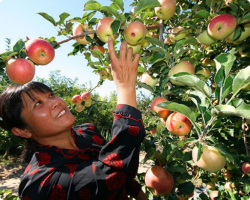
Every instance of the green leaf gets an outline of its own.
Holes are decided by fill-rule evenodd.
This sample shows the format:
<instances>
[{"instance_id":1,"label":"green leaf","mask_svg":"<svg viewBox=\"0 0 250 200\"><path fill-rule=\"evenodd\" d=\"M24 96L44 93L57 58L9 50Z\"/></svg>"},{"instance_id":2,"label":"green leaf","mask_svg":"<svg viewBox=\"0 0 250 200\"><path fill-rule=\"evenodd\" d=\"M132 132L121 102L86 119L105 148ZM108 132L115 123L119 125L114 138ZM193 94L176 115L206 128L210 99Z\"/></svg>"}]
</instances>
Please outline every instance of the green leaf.
<instances>
[{"instance_id":1,"label":"green leaf","mask_svg":"<svg viewBox=\"0 0 250 200\"><path fill-rule=\"evenodd\" d=\"M175 75L170 77L170 80L173 80L182 83L186 86L188 86L196 89L202 92L209 98L210 98L211 94L211 89L205 82L194 75L189 74L181 72L182 73L175 74Z\"/></svg>"},{"instance_id":2,"label":"green leaf","mask_svg":"<svg viewBox=\"0 0 250 200\"><path fill-rule=\"evenodd\" d=\"M118 19L120 20L118 21L122 21L122 18L117 11L117 10L108 6L104 6L100 8L100 11L103 11L109 13L113 15Z\"/></svg>"},{"instance_id":3,"label":"green leaf","mask_svg":"<svg viewBox=\"0 0 250 200\"><path fill-rule=\"evenodd\" d=\"M114 20L111 25L111 28L114 34L118 33L121 23L119 20Z\"/></svg>"},{"instance_id":4,"label":"green leaf","mask_svg":"<svg viewBox=\"0 0 250 200\"><path fill-rule=\"evenodd\" d=\"M160 41L159 39L150 37L146 37L147 40L153 45L158 45L160 47L164 48L164 42Z\"/></svg>"},{"instance_id":5,"label":"green leaf","mask_svg":"<svg viewBox=\"0 0 250 200\"><path fill-rule=\"evenodd\" d=\"M229 149L221 145L218 144L214 146L220 151L221 155L222 154L227 158L231 161L229 162L231 162L238 167L240 164L239 155L234 153L231 153Z\"/></svg>"},{"instance_id":6,"label":"green leaf","mask_svg":"<svg viewBox=\"0 0 250 200\"><path fill-rule=\"evenodd\" d=\"M247 194L249 194L250 192L250 184L246 184L246 182L243 186L243 191Z\"/></svg>"},{"instance_id":7,"label":"green leaf","mask_svg":"<svg viewBox=\"0 0 250 200\"><path fill-rule=\"evenodd\" d=\"M153 8L161 6L161 5L158 0L140 0L138 3L134 12L135 16L136 16L143 10L149 8Z\"/></svg>"},{"instance_id":8,"label":"green leaf","mask_svg":"<svg viewBox=\"0 0 250 200\"><path fill-rule=\"evenodd\" d=\"M100 9L102 6L99 2L90 0L91 1L87 1L84 6L84 10L86 11L91 10L98 10L96 11L100 10Z\"/></svg>"},{"instance_id":9,"label":"green leaf","mask_svg":"<svg viewBox=\"0 0 250 200\"><path fill-rule=\"evenodd\" d=\"M216 66L217 72L223 65L225 72L225 76L229 76L228 75L230 72L234 62L236 59L237 58L233 55L229 53L223 53L221 54L214 59L216 64Z\"/></svg>"},{"instance_id":10,"label":"green leaf","mask_svg":"<svg viewBox=\"0 0 250 200\"><path fill-rule=\"evenodd\" d=\"M248 105L243 102L236 108L231 105L220 105L214 106L216 107L211 110L212 115L217 116L233 116L242 117L248 119L250 119L250 106Z\"/></svg>"},{"instance_id":11,"label":"green leaf","mask_svg":"<svg viewBox=\"0 0 250 200\"><path fill-rule=\"evenodd\" d=\"M165 56L164 58L165 55L160 53L153 53L150 58L149 61L150 64L153 64L160 61L165 60Z\"/></svg>"},{"instance_id":12,"label":"green leaf","mask_svg":"<svg viewBox=\"0 0 250 200\"><path fill-rule=\"evenodd\" d=\"M218 88L222 87L223 84L225 79L225 75L224 66L222 66L217 72L215 75L214 79L217 87L220 87Z\"/></svg>"},{"instance_id":13,"label":"green leaf","mask_svg":"<svg viewBox=\"0 0 250 200\"><path fill-rule=\"evenodd\" d=\"M59 16L59 18L60 20L55 24L59 25L63 24L65 19L71 15L65 12L63 14L62 12Z\"/></svg>"},{"instance_id":14,"label":"green leaf","mask_svg":"<svg viewBox=\"0 0 250 200\"><path fill-rule=\"evenodd\" d=\"M53 17L52 17L46 13L42 12L38 12L40 13L36 13L40 15L50 22L55 26L56 26L56 23Z\"/></svg>"},{"instance_id":15,"label":"green leaf","mask_svg":"<svg viewBox=\"0 0 250 200\"><path fill-rule=\"evenodd\" d=\"M184 183L179 185L178 187L179 191L180 191L185 194L189 195L193 193L195 187L193 183L189 181L189 182Z\"/></svg>"},{"instance_id":16,"label":"green leaf","mask_svg":"<svg viewBox=\"0 0 250 200\"><path fill-rule=\"evenodd\" d=\"M148 49L148 50L161 53L167 55L169 58L170 54L167 52L168 51L163 48L157 47L151 47L149 48Z\"/></svg>"},{"instance_id":17,"label":"green leaf","mask_svg":"<svg viewBox=\"0 0 250 200\"><path fill-rule=\"evenodd\" d=\"M243 88L249 84L250 82L250 66L247 67L239 71L235 77L233 83L232 88L234 96L235 95Z\"/></svg>"},{"instance_id":18,"label":"green leaf","mask_svg":"<svg viewBox=\"0 0 250 200\"><path fill-rule=\"evenodd\" d=\"M206 10L198 10L200 11L196 12L195 17L201 18L205 18L204 19L209 17L210 15L210 13Z\"/></svg>"},{"instance_id":19,"label":"green leaf","mask_svg":"<svg viewBox=\"0 0 250 200\"><path fill-rule=\"evenodd\" d=\"M250 13L248 13L240 20L239 24L249 22L250 20Z\"/></svg>"},{"instance_id":20,"label":"green leaf","mask_svg":"<svg viewBox=\"0 0 250 200\"><path fill-rule=\"evenodd\" d=\"M18 53L22 50L25 45L25 44L20 38L20 41L19 39L13 47L13 51Z\"/></svg>"},{"instance_id":21,"label":"green leaf","mask_svg":"<svg viewBox=\"0 0 250 200\"><path fill-rule=\"evenodd\" d=\"M111 0L111 2L115 3L121 10L123 13L124 11L124 4L123 0Z\"/></svg>"},{"instance_id":22,"label":"green leaf","mask_svg":"<svg viewBox=\"0 0 250 200\"><path fill-rule=\"evenodd\" d=\"M190 99L192 100L199 110L200 110L201 106L202 107L208 108L209 107L209 103L207 99L205 94L200 91L192 91L188 90L187 93Z\"/></svg>"},{"instance_id":23,"label":"green leaf","mask_svg":"<svg viewBox=\"0 0 250 200\"><path fill-rule=\"evenodd\" d=\"M137 85L148 90L153 93L154 93L154 89L150 86L146 84L141 82L137 82Z\"/></svg>"},{"instance_id":24,"label":"green leaf","mask_svg":"<svg viewBox=\"0 0 250 200\"><path fill-rule=\"evenodd\" d=\"M222 93L222 102L224 98L232 92L232 86L234 78L233 76L228 76L225 81L223 86Z\"/></svg>"},{"instance_id":25,"label":"green leaf","mask_svg":"<svg viewBox=\"0 0 250 200\"><path fill-rule=\"evenodd\" d=\"M157 105L159 107L165 108L168 109L172 111L181 113L187 117L192 123L193 124L195 124L196 120L196 116L194 112L193 112L185 105L169 101L168 102L164 102Z\"/></svg>"}]
</instances>

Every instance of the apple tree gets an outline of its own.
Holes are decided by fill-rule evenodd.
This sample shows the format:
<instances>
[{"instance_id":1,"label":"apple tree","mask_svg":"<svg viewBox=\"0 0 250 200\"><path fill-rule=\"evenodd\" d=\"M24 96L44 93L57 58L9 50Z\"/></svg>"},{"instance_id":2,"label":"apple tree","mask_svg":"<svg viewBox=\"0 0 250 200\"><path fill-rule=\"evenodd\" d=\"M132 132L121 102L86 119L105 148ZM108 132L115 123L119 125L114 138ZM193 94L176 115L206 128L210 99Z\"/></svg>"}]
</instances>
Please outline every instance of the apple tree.
<instances>
[{"instance_id":1,"label":"apple tree","mask_svg":"<svg viewBox=\"0 0 250 200\"><path fill-rule=\"evenodd\" d=\"M118 53L121 40L126 40L129 47L133 48L133 52L141 55L138 71L138 79L137 86L150 92L151 102L145 101L145 109L142 109L144 123L148 134L143 142L142 149L146 154L142 162L152 161L150 165L161 167L160 173L151 173L144 177L147 171L137 175L137 179L143 184L143 188L150 199L187 199L193 197L201 199L248 199L250 191L249 156L250 92L250 36L250 2L245 0L135 0L130 4L131 10L125 12L124 5L127 1L117 0L111 0L110 6L103 6L101 1L89 0L84 5L83 16L71 18L68 13L63 12L57 21L47 13L38 13L58 29L57 37L66 37L59 42L55 35L50 38L40 38L50 43L54 48L63 48L63 44L71 40L76 40L68 56L83 55L88 62L87 67L91 67L94 73L100 76L99 87L105 81L112 81L110 61L106 46L109 37L113 38ZM5 68L11 58L33 59L27 54L26 40L19 40L13 49L0 55L0 67ZM163 181L170 177L175 181ZM77 106L86 104L81 101ZM153 185L153 180L159 184Z\"/></svg>"}]
</instances>

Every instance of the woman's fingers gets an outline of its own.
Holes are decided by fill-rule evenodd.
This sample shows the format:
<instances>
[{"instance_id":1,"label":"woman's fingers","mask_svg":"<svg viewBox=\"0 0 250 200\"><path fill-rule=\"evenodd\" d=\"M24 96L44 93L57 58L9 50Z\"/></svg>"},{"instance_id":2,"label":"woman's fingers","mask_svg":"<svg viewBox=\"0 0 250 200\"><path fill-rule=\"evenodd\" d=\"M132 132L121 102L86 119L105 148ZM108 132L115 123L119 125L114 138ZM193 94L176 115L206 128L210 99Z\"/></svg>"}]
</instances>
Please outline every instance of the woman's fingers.
<instances>
[{"instance_id":1,"label":"woman's fingers","mask_svg":"<svg viewBox=\"0 0 250 200\"><path fill-rule=\"evenodd\" d=\"M108 42L108 50L110 57L111 61L111 65L113 61L115 64L117 59L114 49L113 40L110 36Z\"/></svg>"},{"instance_id":2,"label":"woman's fingers","mask_svg":"<svg viewBox=\"0 0 250 200\"><path fill-rule=\"evenodd\" d=\"M120 54L119 58L121 62L121 64L125 64L127 49L127 42L125 41L123 41L120 48Z\"/></svg>"}]
</instances>

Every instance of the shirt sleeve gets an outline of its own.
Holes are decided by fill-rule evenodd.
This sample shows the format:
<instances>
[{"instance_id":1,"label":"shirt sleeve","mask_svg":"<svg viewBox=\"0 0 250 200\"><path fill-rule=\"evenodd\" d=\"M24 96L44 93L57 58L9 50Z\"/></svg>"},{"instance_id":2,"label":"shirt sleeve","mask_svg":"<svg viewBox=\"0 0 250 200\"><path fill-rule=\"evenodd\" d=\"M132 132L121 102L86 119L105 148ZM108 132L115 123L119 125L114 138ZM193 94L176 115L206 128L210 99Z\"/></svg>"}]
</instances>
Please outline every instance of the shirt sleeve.
<instances>
[{"instance_id":1,"label":"shirt sleeve","mask_svg":"<svg viewBox=\"0 0 250 200\"><path fill-rule=\"evenodd\" d=\"M139 156L140 146L142 141L145 136L145 131L141 116L141 112L135 108L127 105L118 104L115 113L114 111L114 116L111 136L112 136L111 140L102 148L99 154L99 161L101 162L94 163L96 169L94 175L96 179L97 184L100 184L99 180L103 180L103 176L100 172L106 171L107 176L105 179L105 185L107 190L115 190L123 186L128 187L132 184L137 172L139 164ZM133 192L138 194L138 188Z\"/></svg>"}]
</instances>

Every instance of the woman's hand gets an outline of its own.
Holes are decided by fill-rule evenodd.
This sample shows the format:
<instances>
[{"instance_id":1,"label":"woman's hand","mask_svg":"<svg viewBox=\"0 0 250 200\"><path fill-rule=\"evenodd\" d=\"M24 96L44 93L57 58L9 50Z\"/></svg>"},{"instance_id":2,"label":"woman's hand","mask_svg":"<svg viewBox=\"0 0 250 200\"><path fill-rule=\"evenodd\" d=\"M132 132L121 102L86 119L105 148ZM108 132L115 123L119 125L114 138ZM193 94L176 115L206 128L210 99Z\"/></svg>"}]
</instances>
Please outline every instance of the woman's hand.
<instances>
[{"instance_id":1,"label":"woman's hand","mask_svg":"<svg viewBox=\"0 0 250 200\"><path fill-rule=\"evenodd\" d=\"M116 86L118 98L117 101L118 104L125 104L130 105L134 107L137 107L135 86L137 79L137 72L140 56L141 55L137 54L135 56L133 60L133 52L132 48L127 49L127 42L123 41L120 48L120 54L118 59L117 57L114 50L113 42L112 38L109 38L108 44L108 48L111 61L112 75Z\"/></svg>"}]
</instances>

